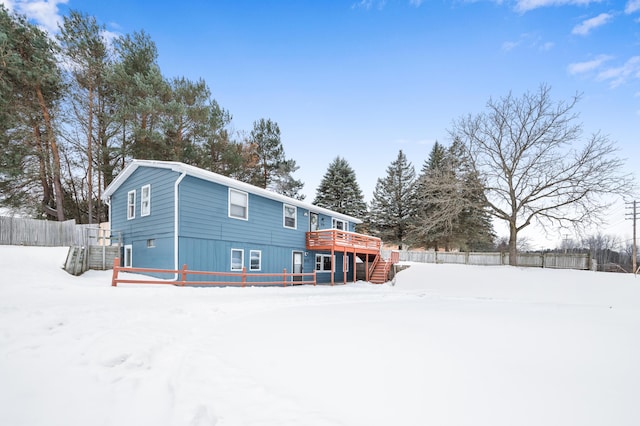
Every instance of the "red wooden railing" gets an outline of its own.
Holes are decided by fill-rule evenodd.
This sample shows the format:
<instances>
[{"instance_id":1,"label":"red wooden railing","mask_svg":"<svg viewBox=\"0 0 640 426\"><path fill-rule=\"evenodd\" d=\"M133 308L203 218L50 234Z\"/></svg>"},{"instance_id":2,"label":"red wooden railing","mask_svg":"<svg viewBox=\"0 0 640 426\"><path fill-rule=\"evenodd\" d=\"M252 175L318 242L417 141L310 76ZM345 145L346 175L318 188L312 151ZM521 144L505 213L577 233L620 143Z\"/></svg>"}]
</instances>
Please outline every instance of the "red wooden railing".
<instances>
[{"instance_id":1,"label":"red wooden railing","mask_svg":"<svg viewBox=\"0 0 640 426\"><path fill-rule=\"evenodd\" d=\"M187 265L183 265L182 269L174 270L147 268L121 267L119 258L115 258L113 266L112 286L116 287L119 283L134 284L158 284L206 286L237 286L256 285L260 286L279 285L285 286L289 285L316 284L316 273L315 269L312 273L287 273L286 268L280 273L247 273L244 267L241 272L217 272L188 270ZM135 278L119 278L119 272L142 273L157 273L171 275L179 275L179 279L173 280L151 279L147 277L139 279ZM232 277L236 280L196 281L187 281L187 275L194 275L220 277ZM277 277L280 279L274 280L262 280L269 277ZM299 277L299 281L294 279Z\"/></svg>"},{"instance_id":2,"label":"red wooden railing","mask_svg":"<svg viewBox=\"0 0 640 426\"><path fill-rule=\"evenodd\" d=\"M377 252L381 249L381 242L380 238L369 236L362 234L346 231L334 229L323 230L308 232L306 234L306 246L308 250L332 249L330 248L341 249L345 248L358 251Z\"/></svg>"}]
</instances>

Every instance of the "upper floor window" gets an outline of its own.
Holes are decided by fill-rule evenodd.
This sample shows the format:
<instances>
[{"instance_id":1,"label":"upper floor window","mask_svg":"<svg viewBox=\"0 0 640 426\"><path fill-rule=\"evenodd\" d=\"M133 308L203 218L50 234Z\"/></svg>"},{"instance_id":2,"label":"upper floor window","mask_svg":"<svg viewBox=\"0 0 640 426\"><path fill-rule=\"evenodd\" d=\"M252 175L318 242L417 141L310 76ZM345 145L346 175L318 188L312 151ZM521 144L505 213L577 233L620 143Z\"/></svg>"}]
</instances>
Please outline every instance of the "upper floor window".
<instances>
[{"instance_id":1,"label":"upper floor window","mask_svg":"<svg viewBox=\"0 0 640 426\"><path fill-rule=\"evenodd\" d=\"M283 223L286 228L296 229L297 207L285 204L283 206L283 217L284 215Z\"/></svg>"},{"instance_id":2,"label":"upper floor window","mask_svg":"<svg viewBox=\"0 0 640 426\"><path fill-rule=\"evenodd\" d=\"M127 197L127 219L131 219L135 218L136 193L135 189L130 191L128 192Z\"/></svg>"},{"instance_id":3,"label":"upper floor window","mask_svg":"<svg viewBox=\"0 0 640 426\"><path fill-rule=\"evenodd\" d=\"M150 185L146 185L141 188L141 216L146 216L150 215L150 202L151 200Z\"/></svg>"},{"instance_id":4,"label":"upper floor window","mask_svg":"<svg viewBox=\"0 0 640 426\"><path fill-rule=\"evenodd\" d=\"M332 221L333 229L343 230L347 230L347 222L346 222L342 220L333 218Z\"/></svg>"},{"instance_id":5,"label":"upper floor window","mask_svg":"<svg viewBox=\"0 0 640 426\"><path fill-rule=\"evenodd\" d=\"M240 191L229 188L229 217L247 220L248 218L248 193Z\"/></svg>"}]
</instances>

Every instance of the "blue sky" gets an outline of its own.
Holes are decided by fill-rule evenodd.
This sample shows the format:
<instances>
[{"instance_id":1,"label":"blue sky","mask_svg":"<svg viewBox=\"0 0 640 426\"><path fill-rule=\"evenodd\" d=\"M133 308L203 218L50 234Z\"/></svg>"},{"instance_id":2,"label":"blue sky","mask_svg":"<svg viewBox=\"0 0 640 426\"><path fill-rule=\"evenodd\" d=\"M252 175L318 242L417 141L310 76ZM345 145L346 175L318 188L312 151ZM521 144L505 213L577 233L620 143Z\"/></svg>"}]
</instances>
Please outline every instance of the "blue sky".
<instances>
[{"instance_id":1,"label":"blue sky","mask_svg":"<svg viewBox=\"0 0 640 426\"><path fill-rule=\"evenodd\" d=\"M448 144L452 120L482 111L488 99L535 90L543 83L551 85L553 99L564 100L579 92L584 96L576 108L587 134L600 130L617 143L630 171L640 178L640 0L474 0L216 1L77 0L39 1L0 0L55 32L56 22L71 8L93 15L115 35L144 29L158 45L160 70L168 77L203 78L212 90L213 97L233 115L233 129L250 132L253 121L267 117L279 123L286 154L301 166L296 176L305 182L304 192L310 202L329 163L339 154L353 166L366 199L370 200L376 182L401 148L419 171L435 140ZM624 205L612 210L610 224L630 233L630 223L624 223Z\"/></svg>"}]
</instances>

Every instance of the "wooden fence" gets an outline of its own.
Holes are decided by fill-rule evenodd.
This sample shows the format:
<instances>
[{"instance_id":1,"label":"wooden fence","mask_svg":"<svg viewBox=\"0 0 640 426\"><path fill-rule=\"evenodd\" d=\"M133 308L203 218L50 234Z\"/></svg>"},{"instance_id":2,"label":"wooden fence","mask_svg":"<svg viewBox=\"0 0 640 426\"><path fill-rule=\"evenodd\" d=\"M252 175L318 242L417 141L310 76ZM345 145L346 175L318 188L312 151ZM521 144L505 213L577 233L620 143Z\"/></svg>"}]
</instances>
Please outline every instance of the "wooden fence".
<instances>
[{"instance_id":1,"label":"wooden fence","mask_svg":"<svg viewBox=\"0 0 640 426\"><path fill-rule=\"evenodd\" d=\"M244 267L241 273L225 272L196 271L188 270L187 265L183 265L183 269L175 270L144 268L124 267L120 266L120 259L116 258L113 263L112 286L116 287L119 283L134 284L159 284L199 286L265 286L280 285L284 286L291 285L311 284L316 285L316 273L315 269L312 273L287 273L285 268L282 273L247 273ZM135 278L119 278L119 272L165 274L169 276L175 276L176 280L149 279L149 277ZM221 277L221 280L209 281L191 281L187 280L188 275L193 275L203 277Z\"/></svg>"},{"instance_id":2,"label":"wooden fence","mask_svg":"<svg viewBox=\"0 0 640 426\"><path fill-rule=\"evenodd\" d=\"M400 261L407 261L423 263L436 263L459 264L495 266L509 264L509 254L496 252L479 253L475 252L446 252L424 251L399 251ZM587 270L592 268L591 261L589 254L540 253L519 253L517 257L517 266L530 267L554 268L561 269L574 269ZM383 257L387 257L391 255L391 250L382 249Z\"/></svg>"},{"instance_id":3,"label":"wooden fence","mask_svg":"<svg viewBox=\"0 0 640 426\"><path fill-rule=\"evenodd\" d=\"M119 245L120 239L118 235L113 236L108 229L102 228L97 224L76 224L74 220L70 220L62 222L32 219L28 218L4 217L0 216L0 245L47 246L51 247L109 245Z\"/></svg>"}]
</instances>

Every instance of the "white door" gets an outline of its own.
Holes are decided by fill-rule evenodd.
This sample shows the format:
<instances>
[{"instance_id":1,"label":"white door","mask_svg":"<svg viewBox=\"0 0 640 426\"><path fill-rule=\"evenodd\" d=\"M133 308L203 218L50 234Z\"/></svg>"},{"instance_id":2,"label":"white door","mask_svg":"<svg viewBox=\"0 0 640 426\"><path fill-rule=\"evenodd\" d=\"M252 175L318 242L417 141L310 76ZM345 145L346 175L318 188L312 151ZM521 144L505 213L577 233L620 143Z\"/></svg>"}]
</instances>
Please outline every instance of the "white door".
<instances>
[{"instance_id":1,"label":"white door","mask_svg":"<svg viewBox=\"0 0 640 426\"><path fill-rule=\"evenodd\" d=\"M124 259L123 266L126 267L132 267L132 245L125 245L124 248Z\"/></svg>"},{"instance_id":2,"label":"white door","mask_svg":"<svg viewBox=\"0 0 640 426\"><path fill-rule=\"evenodd\" d=\"M299 274L303 273L303 252L295 251L294 251L292 256L292 270L294 274ZM292 281L302 281L302 276L294 276Z\"/></svg>"}]
</instances>

